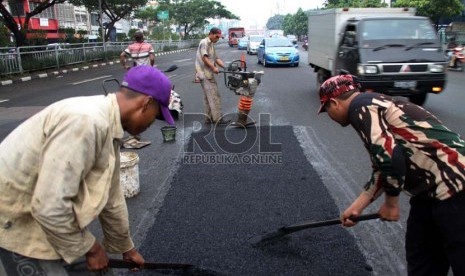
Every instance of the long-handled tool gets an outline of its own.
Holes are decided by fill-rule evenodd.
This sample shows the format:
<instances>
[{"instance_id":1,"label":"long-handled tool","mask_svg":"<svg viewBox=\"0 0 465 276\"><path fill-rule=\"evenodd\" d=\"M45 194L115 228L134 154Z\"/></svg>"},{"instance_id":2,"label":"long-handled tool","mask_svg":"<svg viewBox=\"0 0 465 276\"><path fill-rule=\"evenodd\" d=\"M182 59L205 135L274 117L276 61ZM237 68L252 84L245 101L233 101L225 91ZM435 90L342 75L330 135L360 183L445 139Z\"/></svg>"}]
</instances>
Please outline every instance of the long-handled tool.
<instances>
[{"instance_id":1,"label":"long-handled tool","mask_svg":"<svg viewBox=\"0 0 465 276\"><path fill-rule=\"evenodd\" d=\"M306 229L319 227L339 224L341 223L340 219L329 220L316 222L310 222L308 221L297 224L282 227L276 230L262 235L258 235L253 237L249 239L249 242L255 247L265 242L271 241L282 237L291 233ZM350 219L355 222L375 219L379 219L379 214L373 213L375 214L371 214L361 215L357 217L351 217Z\"/></svg>"},{"instance_id":2,"label":"long-handled tool","mask_svg":"<svg viewBox=\"0 0 465 276\"><path fill-rule=\"evenodd\" d=\"M119 80L115 78L110 78L112 79L106 79L102 81L102 84L105 96L109 94L108 93L106 89L106 83L109 82L116 82L116 83L119 88L120 84ZM178 66L174 64L165 69L166 70L160 70L163 72L170 72L174 71L178 69Z\"/></svg>"},{"instance_id":3,"label":"long-handled tool","mask_svg":"<svg viewBox=\"0 0 465 276\"><path fill-rule=\"evenodd\" d=\"M191 264L177 263L157 263L145 262L143 268L144 269L150 269L159 270L160 273L167 272L172 275L174 271L179 271L179 275L205 276L222 276L226 274L215 271L211 269L202 268L195 266ZM109 268L125 268L129 269L138 268L138 265L132 262L124 260L116 259L109 259Z\"/></svg>"}]
</instances>

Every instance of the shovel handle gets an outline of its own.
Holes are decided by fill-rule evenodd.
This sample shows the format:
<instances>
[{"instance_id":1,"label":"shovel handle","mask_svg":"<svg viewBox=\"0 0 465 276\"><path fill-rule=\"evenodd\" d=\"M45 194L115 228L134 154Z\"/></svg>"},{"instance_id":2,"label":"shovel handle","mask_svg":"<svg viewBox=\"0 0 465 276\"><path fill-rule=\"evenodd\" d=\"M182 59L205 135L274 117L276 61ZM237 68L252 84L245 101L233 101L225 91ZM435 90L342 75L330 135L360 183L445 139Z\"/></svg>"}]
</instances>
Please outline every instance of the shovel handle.
<instances>
[{"instance_id":1,"label":"shovel handle","mask_svg":"<svg viewBox=\"0 0 465 276\"><path fill-rule=\"evenodd\" d=\"M145 262L143 268L146 269L188 269L192 267L194 266L190 264L174 263L155 263ZM109 267L114 268L127 268L129 269L134 268L138 268L140 267L136 264L132 262L124 260L116 259L109 259Z\"/></svg>"},{"instance_id":2,"label":"shovel handle","mask_svg":"<svg viewBox=\"0 0 465 276\"><path fill-rule=\"evenodd\" d=\"M305 229L332 225L341 224L341 223L340 219L334 219L330 220L315 222L310 222L312 221L286 226L279 229L287 233L290 233ZM377 219L380 217L378 213L373 213L371 214L362 215L355 217L351 217L350 219L355 222L363 221L368 220Z\"/></svg>"}]
</instances>

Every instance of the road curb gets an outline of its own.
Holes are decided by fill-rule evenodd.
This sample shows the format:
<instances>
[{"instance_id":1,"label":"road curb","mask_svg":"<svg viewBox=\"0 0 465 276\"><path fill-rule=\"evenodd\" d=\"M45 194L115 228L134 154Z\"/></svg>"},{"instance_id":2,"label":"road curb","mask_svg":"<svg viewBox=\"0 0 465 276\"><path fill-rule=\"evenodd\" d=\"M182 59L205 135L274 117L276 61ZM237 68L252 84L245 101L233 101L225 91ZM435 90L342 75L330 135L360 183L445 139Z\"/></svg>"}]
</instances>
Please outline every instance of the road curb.
<instances>
[{"instance_id":1,"label":"road curb","mask_svg":"<svg viewBox=\"0 0 465 276\"><path fill-rule=\"evenodd\" d=\"M32 74L28 76L18 77L14 79L9 79L0 81L0 86L4 86L11 85L15 83L30 81L34 79L40 79L67 73L72 72L82 71L91 68L103 67L103 66L119 64L119 60L115 60L117 61L112 61L94 64L87 66L79 66L72 68L59 70L48 73L40 73ZM155 56L159 56L187 51L193 48L189 48L187 49L174 50L172 51L155 53Z\"/></svg>"}]
</instances>

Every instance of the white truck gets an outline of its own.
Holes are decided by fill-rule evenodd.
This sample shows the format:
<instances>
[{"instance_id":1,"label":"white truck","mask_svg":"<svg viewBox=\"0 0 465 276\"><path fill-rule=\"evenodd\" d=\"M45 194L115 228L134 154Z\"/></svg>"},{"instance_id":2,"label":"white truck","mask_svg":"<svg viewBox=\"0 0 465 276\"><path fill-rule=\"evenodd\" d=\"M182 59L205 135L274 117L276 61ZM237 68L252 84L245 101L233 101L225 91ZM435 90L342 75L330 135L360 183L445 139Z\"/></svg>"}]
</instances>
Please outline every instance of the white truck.
<instances>
[{"instance_id":1,"label":"white truck","mask_svg":"<svg viewBox=\"0 0 465 276\"><path fill-rule=\"evenodd\" d=\"M421 105L425 102L428 93L438 93L442 92L446 79L446 63L438 36L429 19L425 17L415 16L416 10L412 8L340 8L338 9L319 10L310 12L308 18L308 62L317 74L317 88L327 79L344 71L357 76L364 90L399 96L405 96L415 103Z\"/></svg>"}]
</instances>

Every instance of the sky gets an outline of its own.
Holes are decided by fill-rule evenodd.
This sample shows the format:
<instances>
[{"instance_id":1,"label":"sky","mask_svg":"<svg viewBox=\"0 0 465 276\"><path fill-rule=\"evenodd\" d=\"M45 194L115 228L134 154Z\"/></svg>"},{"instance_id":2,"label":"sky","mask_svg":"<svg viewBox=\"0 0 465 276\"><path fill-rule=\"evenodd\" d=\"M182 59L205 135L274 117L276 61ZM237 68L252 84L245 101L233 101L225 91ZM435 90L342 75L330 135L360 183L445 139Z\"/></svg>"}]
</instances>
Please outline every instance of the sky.
<instances>
[{"instance_id":1,"label":"sky","mask_svg":"<svg viewBox=\"0 0 465 276\"><path fill-rule=\"evenodd\" d=\"M277 14L287 15L288 13L295 14L299 7L304 11L311 9L321 8L323 6L324 0L216 0L222 3L226 8L228 10L241 18L241 23L246 29L250 29L256 26L259 28L264 26L269 18Z\"/></svg>"}]
</instances>

